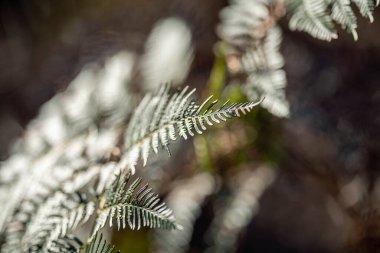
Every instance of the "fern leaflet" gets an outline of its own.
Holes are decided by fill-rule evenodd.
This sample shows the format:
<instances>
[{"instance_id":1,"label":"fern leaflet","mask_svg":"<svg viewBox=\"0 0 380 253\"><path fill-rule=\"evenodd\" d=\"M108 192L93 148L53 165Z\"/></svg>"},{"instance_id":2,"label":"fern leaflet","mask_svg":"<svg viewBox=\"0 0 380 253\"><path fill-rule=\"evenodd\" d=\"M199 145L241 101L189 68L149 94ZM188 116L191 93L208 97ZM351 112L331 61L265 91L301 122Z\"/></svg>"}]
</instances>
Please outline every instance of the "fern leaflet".
<instances>
[{"instance_id":1,"label":"fern leaflet","mask_svg":"<svg viewBox=\"0 0 380 253\"><path fill-rule=\"evenodd\" d=\"M168 86L163 86L156 96L146 96L140 104L132 117L125 136L125 155L121 164L123 168L127 167L131 169L133 174L138 159L141 154L145 166L151 149L153 149L154 153L158 153L158 148L160 144L169 152L169 140L174 141L179 136L185 139L196 134L201 134L207 129L207 125L212 126L233 117L239 117L241 113L245 114L250 111L260 102L233 103L229 105L228 101L216 109L213 109L219 100L212 101L212 96L208 97L200 106L194 100L190 101L189 100L195 89L188 92L188 87L186 87L180 92L169 96L168 91Z\"/></svg>"},{"instance_id":2,"label":"fern leaflet","mask_svg":"<svg viewBox=\"0 0 380 253\"><path fill-rule=\"evenodd\" d=\"M89 245L83 253L120 253L120 251L115 249L115 246L110 244L105 240L104 241L103 236L101 233L97 233L93 239L92 239L90 244Z\"/></svg>"},{"instance_id":3,"label":"fern leaflet","mask_svg":"<svg viewBox=\"0 0 380 253\"><path fill-rule=\"evenodd\" d=\"M128 186L131 174L129 173L123 178L120 173L112 185L106 192L104 202L104 206L100 206L98 218L97 218L94 230L93 235L104 226L109 219L109 225L113 227L113 220L116 219L117 229L124 228L128 225L132 229L139 229L143 226L153 228L177 229L181 227L176 224L172 211L168 208L164 202L160 202L158 195L156 194L146 185L137 190L141 183L142 179L138 178Z\"/></svg>"}]
</instances>

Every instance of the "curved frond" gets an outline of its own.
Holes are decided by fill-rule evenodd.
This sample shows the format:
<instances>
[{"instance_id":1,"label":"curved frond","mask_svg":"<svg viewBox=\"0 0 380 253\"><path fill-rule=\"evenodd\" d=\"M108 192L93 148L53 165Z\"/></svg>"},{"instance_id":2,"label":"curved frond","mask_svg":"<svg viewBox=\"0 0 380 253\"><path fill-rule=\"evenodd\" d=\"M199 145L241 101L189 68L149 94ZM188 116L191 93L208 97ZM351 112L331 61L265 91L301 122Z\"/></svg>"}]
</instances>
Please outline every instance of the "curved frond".
<instances>
[{"instance_id":1,"label":"curved frond","mask_svg":"<svg viewBox=\"0 0 380 253\"><path fill-rule=\"evenodd\" d=\"M351 33L355 40L359 39L356 31L357 27L357 24L356 17L350 5L350 0L335 0L337 1L333 1L331 17L345 29L349 32Z\"/></svg>"},{"instance_id":2,"label":"curved frond","mask_svg":"<svg viewBox=\"0 0 380 253\"><path fill-rule=\"evenodd\" d=\"M209 236L211 240L210 247L206 252L215 253L219 253L236 252L236 245L238 241L239 235L245 227L249 224L253 217L257 214L259 201L265 191L275 180L276 174L273 168L262 166L253 171L243 171L233 178L232 182L228 182L230 193L226 196L221 197L220 201L224 202L219 211L215 216L209 230Z\"/></svg>"},{"instance_id":3,"label":"curved frond","mask_svg":"<svg viewBox=\"0 0 380 253\"><path fill-rule=\"evenodd\" d=\"M207 173L202 173L194 176L179 183L171 192L167 198L168 203L176 214L176 218L183 227L183 231L179 234L178 231L163 231L161 230L155 231L155 235L154 252L159 253L183 253L188 252L189 244L192 238L195 223L201 213L202 205L204 205L208 197L213 194L216 188L216 181L214 177Z\"/></svg>"},{"instance_id":4,"label":"curved frond","mask_svg":"<svg viewBox=\"0 0 380 253\"><path fill-rule=\"evenodd\" d=\"M206 99L202 104L198 105L194 100L189 101L191 96L195 91L195 89L189 91L187 86L180 92L174 93L171 97L168 93L168 85L161 88L156 96L146 96L140 104L132 117L125 135L125 154L122 161L122 167L127 167L131 169L133 174L138 158L141 156L145 165L152 149L154 153L158 153L158 148L161 146L169 152L169 142L174 141L179 137L185 139L196 134L202 134L208 127L234 117L237 117L250 111L261 102L250 102L237 104L226 102L220 106L216 107L218 100L212 100L212 96Z\"/></svg>"},{"instance_id":5,"label":"curved frond","mask_svg":"<svg viewBox=\"0 0 380 253\"><path fill-rule=\"evenodd\" d=\"M357 32L357 19L352 8L353 2L359 9L361 15L367 18L373 23L373 13L375 6L379 5L380 0L302 0L292 0L288 2L288 10L291 15L289 25L292 30L298 30L307 32L314 37L329 41L338 37L334 22L340 24L342 28L348 30L356 41L358 37Z\"/></svg>"},{"instance_id":6,"label":"curved frond","mask_svg":"<svg viewBox=\"0 0 380 253\"><path fill-rule=\"evenodd\" d=\"M315 37L320 39L329 41L333 39L337 38L337 36L332 19L329 15L326 15L328 9L328 5L325 0L304 0L300 1L290 1L290 5L294 2L299 2L290 20L289 25L290 29L295 30L305 31Z\"/></svg>"},{"instance_id":7,"label":"curved frond","mask_svg":"<svg viewBox=\"0 0 380 253\"><path fill-rule=\"evenodd\" d=\"M369 19L371 23L372 21L373 23L373 14L374 8L380 4L380 2L379 0L373 1L375 0L352 0L359 9L361 15Z\"/></svg>"},{"instance_id":8,"label":"curved frond","mask_svg":"<svg viewBox=\"0 0 380 253\"><path fill-rule=\"evenodd\" d=\"M104 204L98 211L98 216L94 230L93 237L106 223L109 219L109 227L113 226L115 219L117 224L118 229L122 228L123 229L128 226L132 229L139 229L143 227L171 229L177 229L181 227L177 225L171 210L167 207L165 203L160 201L159 197L146 185L139 188L142 179L138 178L129 185L128 184L131 175L130 173L123 178L120 174L109 189L108 189L104 198Z\"/></svg>"}]
</instances>

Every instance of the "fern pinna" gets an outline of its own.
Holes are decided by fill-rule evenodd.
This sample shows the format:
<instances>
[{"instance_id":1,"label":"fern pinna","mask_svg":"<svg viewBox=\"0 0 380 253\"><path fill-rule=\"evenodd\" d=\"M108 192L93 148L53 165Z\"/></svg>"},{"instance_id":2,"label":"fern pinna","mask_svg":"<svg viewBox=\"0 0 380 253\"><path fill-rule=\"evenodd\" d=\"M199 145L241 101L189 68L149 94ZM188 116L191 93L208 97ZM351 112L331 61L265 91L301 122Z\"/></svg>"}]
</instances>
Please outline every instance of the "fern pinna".
<instances>
[{"instance_id":1,"label":"fern pinna","mask_svg":"<svg viewBox=\"0 0 380 253\"><path fill-rule=\"evenodd\" d=\"M196 89L188 91L188 86L170 96L168 86L164 86L154 95L147 95L134 112L127 126L123 128L118 120L117 134L112 134L119 137L108 143L103 155L99 156L99 151L92 151L92 146L103 145L104 139L100 136L110 124L110 118L106 116L99 118L108 121L107 125L100 122L98 117L93 118L98 130L87 130L83 127L84 121L92 129L91 116L82 122L82 126L75 134L76 142L58 143L50 145L55 158L51 160L51 153L47 152L50 170L45 171L44 177L38 177L34 167L27 167L13 178L18 184L4 184L0 186L1 197L18 196L19 201L10 202L2 212L11 212L5 227L5 242L2 246L2 252L83 252L112 252L113 248L102 242L98 242L94 245L100 231L108 223L110 228L116 224L118 229L138 229L144 226L152 228L177 229L181 227L176 221L172 212L147 185L141 186L142 179L138 178L129 184L140 155L145 166L151 150L157 154L160 146L169 151L169 143L181 137L185 139L196 134L201 134L210 126L251 111L260 102L232 103L226 102L217 107L217 100L213 100L211 95L201 105L191 98ZM92 232L88 235L89 239L82 243L75 235L78 229L93 223ZM59 115L63 122L71 111L67 111L63 109ZM114 158L110 154L115 148L120 150L119 158ZM123 109L115 106L114 113L122 115ZM52 100L53 105L58 108L61 100ZM33 190L20 193L26 188L25 182ZM26 171L30 171L36 176L26 177ZM81 157L74 159L68 159L73 155ZM79 149L74 151L63 147ZM97 100L89 100L89 105ZM38 159L45 158L40 153ZM41 121L48 120L42 117ZM53 145L58 145L58 149Z\"/></svg>"},{"instance_id":2,"label":"fern pinna","mask_svg":"<svg viewBox=\"0 0 380 253\"><path fill-rule=\"evenodd\" d=\"M140 155L143 159L145 165L151 150L156 154L160 146L166 149L170 155L169 146L170 141L175 141L178 136L187 139L188 135L201 134L210 126L217 124L250 111L261 102L232 103L226 102L216 108L214 108L219 100L212 100L212 96L208 97L202 104L198 105L195 100L190 100L191 95L196 91L194 89L188 92L188 86L181 91L169 96L168 91L168 86L163 86L156 96L146 96L137 108L131 120L125 136L125 155L122 160L122 167L128 167L134 172L137 161Z\"/></svg>"},{"instance_id":3,"label":"fern pinna","mask_svg":"<svg viewBox=\"0 0 380 253\"><path fill-rule=\"evenodd\" d=\"M126 228L126 223L132 229L139 229L143 226L154 228L176 229L179 228L171 211L164 202L161 202L157 195L146 185L137 190L141 183L142 179L138 178L135 180L128 186L131 174L129 174L124 177L118 176L110 188L106 192L103 203L98 210L98 216L95 223L96 224L93 232L93 236L104 226L109 218L109 226L113 226L113 219L116 219L117 229Z\"/></svg>"}]
</instances>

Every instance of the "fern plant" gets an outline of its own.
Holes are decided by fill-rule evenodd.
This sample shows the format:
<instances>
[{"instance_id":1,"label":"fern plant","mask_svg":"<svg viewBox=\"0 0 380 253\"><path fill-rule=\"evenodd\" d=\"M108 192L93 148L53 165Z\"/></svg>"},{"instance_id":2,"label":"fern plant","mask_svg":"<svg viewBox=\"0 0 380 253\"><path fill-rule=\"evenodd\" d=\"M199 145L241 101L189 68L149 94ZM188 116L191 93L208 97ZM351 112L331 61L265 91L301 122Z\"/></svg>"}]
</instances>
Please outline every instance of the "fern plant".
<instances>
[{"instance_id":1,"label":"fern plant","mask_svg":"<svg viewBox=\"0 0 380 253\"><path fill-rule=\"evenodd\" d=\"M5 204L0 211L0 234L5 238L0 252L42 252L111 253L117 250L103 238L102 230L110 228L138 230L142 227L176 230L183 228L176 221L173 211L147 185L141 186L142 178L132 179L141 158L144 167L152 153L158 154L160 149L165 149L171 156L169 143L203 133L210 127L249 112L259 104L275 115L283 117L289 116L289 106L285 95L286 77L283 68L284 60L280 52L282 36L278 21L284 17L289 16L289 27L293 30L305 31L317 38L329 41L338 37L336 24L340 25L357 39L357 22L353 5L357 6L360 13L372 22L374 8L379 4L379 0L287 0L231 0L231 4L221 11L221 22L217 30L227 49L226 57L229 70L244 82L244 90L252 102L236 103L225 102L220 104L211 96L200 103L191 98L195 92L187 87L171 94L169 86L163 84L156 94L147 94L133 111L131 104L138 95L127 89L124 83L131 79L132 66L126 75L120 66L132 61L130 55L123 54L107 62L104 71L89 66L75 79L65 92L59 94L42 107L39 115L27 128L24 138L19 141L9 159L0 166L0 201ZM180 217L186 223L185 228L190 229L205 198L212 193L214 186L210 186L202 193L195 191L191 193L197 200L188 210L192 213L187 217ZM191 234L186 234L182 243L173 244L170 250L185 250ZM255 202L241 204L238 193L233 207L249 209ZM183 198L173 195L172 203L180 205ZM232 211L226 210L221 219L226 221ZM233 228L233 233L245 226L247 222ZM246 221L253 215L250 211L246 216ZM165 245L157 250L169 249ZM88 232L81 234L81 228ZM215 223L214 227L223 227ZM192 185L198 184L196 179Z\"/></svg>"},{"instance_id":2,"label":"fern plant","mask_svg":"<svg viewBox=\"0 0 380 253\"><path fill-rule=\"evenodd\" d=\"M116 219L117 227L119 229L125 229L127 224L132 229L139 229L144 226L152 228L179 229L179 225L176 222L171 210L167 207L165 203L160 203L160 200L156 194L146 185L137 190L141 183L142 179L138 178L127 187L131 174L129 174L123 178L119 175L112 185L106 192L104 198L98 210L98 216L95 222L93 236L95 236L98 231L105 226L108 218L109 220L109 226L113 226L113 219Z\"/></svg>"},{"instance_id":3,"label":"fern plant","mask_svg":"<svg viewBox=\"0 0 380 253\"><path fill-rule=\"evenodd\" d=\"M142 178L137 178L129 185L140 155L143 159L144 166L152 150L157 154L160 146L169 151L169 143L180 137L185 139L196 134L201 134L210 126L251 111L260 101L237 104L227 102L217 107L217 100L212 100L212 96L200 104L190 98L196 90L188 91L188 87L169 96L169 87L165 85L155 94L146 96L133 113L127 125L123 125L119 118L116 122L111 119L113 113L120 115L126 110L119 106L112 107L111 111L102 109L102 100L88 100L87 105L98 108L97 116L93 117L93 110L84 110L91 115L81 115L82 120L76 121L82 125L73 133L76 139L53 142L37 155L24 152L29 161L34 160L30 167L26 166L13 174L15 170L7 171L19 154L7 161L1 171L7 183L0 185L0 195L4 199L8 196L14 196L18 201L6 202L2 216L7 218L5 229L5 242L2 246L2 252L83 252L112 252L113 248L101 240L97 241L98 235L108 222L110 228L116 224L118 229L139 229L144 226L171 230L182 228L177 224L172 212L147 185L141 186ZM48 103L48 108L62 108L57 120L64 123L72 114L72 110L67 110L59 104L64 100L54 98ZM92 224L92 231L83 244L75 235L79 229ZM50 114L41 118L32 124L40 124L58 116ZM116 134L102 135L111 124ZM101 150L93 150L97 145L102 146ZM25 193L26 186L33 190ZM41 167L41 161L49 162ZM75 92L68 94L75 97ZM94 130L86 130L85 125L89 128ZM30 171L32 175L26 176ZM42 178L40 173L45 173Z\"/></svg>"},{"instance_id":4,"label":"fern plant","mask_svg":"<svg viewBox=\"0 0 380 253\"><path fill-rule=\"evenodd\" d=\"M239 104L226 102L215 109L218 100L212 100L212 96L208 97L202 104L198 105L195 100L190 100L191 95L196 91L194 89L188 92L188 87L186 87L180 92L175 93L170 97L168 93L168 86L163 86L158 92L157 96L146 96L137 108L134 115L132 117L125 136L125 155L122 159L122 167L128 167L134 172L137 161L140 155L143 159L145 166L151 149L154 153L158 153L159 146L165 148L170 154L169 145L169 141L174 141L179 137L185 139L196 134L202 134L208 127L222 122L250 111L262 101L242 103Z\"/></svg>"}]
</instances>

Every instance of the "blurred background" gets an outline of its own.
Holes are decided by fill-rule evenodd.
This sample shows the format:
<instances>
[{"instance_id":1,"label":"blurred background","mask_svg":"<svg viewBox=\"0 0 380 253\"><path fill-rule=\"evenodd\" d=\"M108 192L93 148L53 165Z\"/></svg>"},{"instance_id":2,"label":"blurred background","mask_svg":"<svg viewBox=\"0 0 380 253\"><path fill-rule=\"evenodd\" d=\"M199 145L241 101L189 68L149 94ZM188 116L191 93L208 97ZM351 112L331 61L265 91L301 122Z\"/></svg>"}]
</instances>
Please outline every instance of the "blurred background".
<instances>
[{"instance_id":1,"label":"blurred background","mask_svg":"<svg viewBox=\"0 0 380 253\"><path fill-rule=\"evenodd\" d=\"M285 59L285 69L288 81L286 92L290 113L289 118L278 118L258 106L254 112L238 120L213 129L209 133L174 145L173 158L155 157L140 173L166 200L185 230L180 232L155 231L113 231L112 240L124 252L192 252L380 252L380 12L378 8L372 24L360 17L358 27L359 41L355 42L349 35L342 33L339 39L329 43L314 39L307 34L289 31L286 21L281 21L283 36L281 51ZM226 60L215 29L220 22L219 13L229 2L221 0L162 0L158 1L104 0L0 0L0 158L3 162L9 157L15 141L24 135L26 126L38 113L43 103L64 90L86 68L96 73L111 73L103 82L101 91L107 91L116 75L122 75L134 99L128 100L127 107L134 108L146 92L153 91L168 81L174 88L186 85L197 88L197 97L204 98L210 94L235 101L244 101L246 98L238 82L228 73Z\"/></svg>"}]
</instances>

